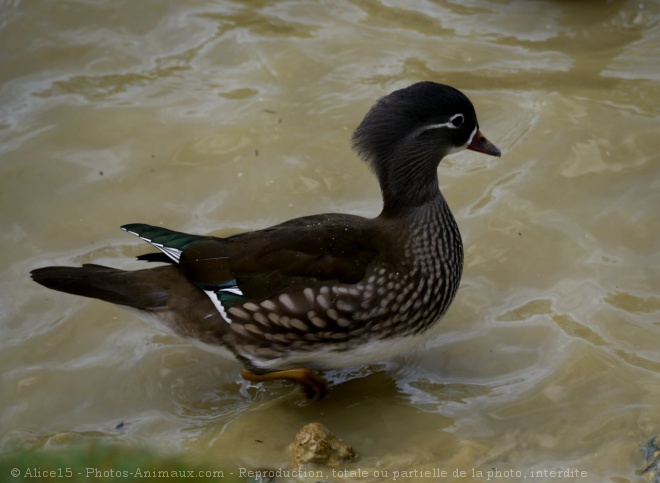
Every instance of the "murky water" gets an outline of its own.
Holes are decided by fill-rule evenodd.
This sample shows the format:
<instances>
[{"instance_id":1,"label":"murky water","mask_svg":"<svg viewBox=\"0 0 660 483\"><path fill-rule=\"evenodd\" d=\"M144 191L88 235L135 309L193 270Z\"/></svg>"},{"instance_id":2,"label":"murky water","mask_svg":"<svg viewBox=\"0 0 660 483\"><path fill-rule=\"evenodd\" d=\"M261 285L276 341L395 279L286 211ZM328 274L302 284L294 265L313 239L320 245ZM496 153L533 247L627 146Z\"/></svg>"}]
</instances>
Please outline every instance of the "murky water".
<instances>
[{"instance_id":1,"label":"murky water","mask_svg":"<svg viewBox=\"0 0 660 483\"><path fill-rule=\"evenodd\" d=\"M288 460L285 448L301 425L318 420L356 448L360 459L339 469L365 469L369 476L358 481L377 481L375 471L406 472L407 481L432 481L413 470L446 470L436 481L483 481L493 468L501 471L499 481L520 481L532 471L576 470L567 477L542 476L532 481L639 481L643 444L660 430L660 5L650 1L385 1L124 2L3 0L0 4L0 267L1 449L49 446L89 440L151 446L247 468L285 468ZM376 98L418 80L436 80L465 90L475 104L483 132L504 151L501 160L464 152L445 160L439 170L441 185L460 225L466 246L466 269L458 297L426 348L391 363L330 376L342 381L324 402L305 403L298 388L283 383L254 388L240 381L237 364L166 334L114 306L49 291L29 281L28 270L45 265L92 262L127 268L139 266L131 259L149 248L117 228L127 222L160 223L181 231L224 234L262 227L300 215L329 211L376 215L381 205L376 180L350 150L349 135ZM332 481L352 480L327 473Z\"/></svg>"}]
</instances>

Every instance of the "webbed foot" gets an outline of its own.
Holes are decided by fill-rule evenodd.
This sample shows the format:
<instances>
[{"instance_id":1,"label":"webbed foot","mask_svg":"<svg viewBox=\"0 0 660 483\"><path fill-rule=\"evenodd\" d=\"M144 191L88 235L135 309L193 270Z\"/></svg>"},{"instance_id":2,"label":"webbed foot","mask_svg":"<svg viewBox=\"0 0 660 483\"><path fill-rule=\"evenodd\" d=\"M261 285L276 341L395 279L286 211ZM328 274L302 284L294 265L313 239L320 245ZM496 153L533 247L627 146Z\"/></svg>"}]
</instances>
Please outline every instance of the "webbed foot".
<instances>
[{"instance_id":1,"label":"webbed foot","mask_svg":"<svg viewBox=\"0 0 660 483\"><path fill-rule=\"evenodd\" d=\"M301 384L307 397L314 400L319 400L326 396L328 392L328 385L326 380L316 372L306 367L298 367L289 369L272 371L261 374L255 373L242 368L241 375L243 378L252 382L264 382L276 380L289 380Z\"/></svg>"}]
</instances>

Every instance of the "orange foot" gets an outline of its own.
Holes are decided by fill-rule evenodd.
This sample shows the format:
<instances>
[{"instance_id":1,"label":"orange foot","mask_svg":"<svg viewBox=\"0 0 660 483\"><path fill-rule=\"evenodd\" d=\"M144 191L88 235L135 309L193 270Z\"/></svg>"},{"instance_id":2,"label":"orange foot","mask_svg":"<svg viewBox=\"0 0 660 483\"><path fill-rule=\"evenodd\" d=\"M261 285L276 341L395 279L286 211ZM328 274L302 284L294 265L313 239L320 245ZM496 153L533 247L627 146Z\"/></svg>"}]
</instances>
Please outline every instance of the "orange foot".
<instances>
[{"instance_id":1,"label":"orange foot","mask_svg":"<svg viewBox=\"0 0 660 483\"><path fill-rule=\"evenodd\" d=\"M276 380L288 380L296 382L302 385L306 394L309 399L319 400L326 396L328 392L328 388L327 381L316 372L306 367L297 367L297 368L275 371L259 374L243 369L241 371L241 376L245 379L254 382L264 382Z\"/></svg>"}]
</instances>

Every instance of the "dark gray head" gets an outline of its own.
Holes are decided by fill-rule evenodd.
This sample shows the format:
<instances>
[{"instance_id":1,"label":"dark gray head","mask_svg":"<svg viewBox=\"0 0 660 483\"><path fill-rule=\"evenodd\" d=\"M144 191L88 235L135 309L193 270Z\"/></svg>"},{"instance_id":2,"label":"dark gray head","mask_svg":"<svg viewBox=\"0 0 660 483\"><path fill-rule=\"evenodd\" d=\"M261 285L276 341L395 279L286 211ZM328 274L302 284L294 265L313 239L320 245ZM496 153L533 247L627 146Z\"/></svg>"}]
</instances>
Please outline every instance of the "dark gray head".
<instances>
[{"instance_id":1,"label":"dark gray head","mask_svg":"<svg viewBox=\"0 0 660 483\"><path fill-rule=\"evenodd\" d=\"M481 135L474 107L468 98L454 87L430 82L420 82L394 92L380 99L370 110L353 134L353 145L359 154L374 170L380 182L386 210L397 210L422 204L439 195L436 170L441 159L449 154L466 148L496 156L500 155L499 150Z\"/></svg>"}]
</instances>

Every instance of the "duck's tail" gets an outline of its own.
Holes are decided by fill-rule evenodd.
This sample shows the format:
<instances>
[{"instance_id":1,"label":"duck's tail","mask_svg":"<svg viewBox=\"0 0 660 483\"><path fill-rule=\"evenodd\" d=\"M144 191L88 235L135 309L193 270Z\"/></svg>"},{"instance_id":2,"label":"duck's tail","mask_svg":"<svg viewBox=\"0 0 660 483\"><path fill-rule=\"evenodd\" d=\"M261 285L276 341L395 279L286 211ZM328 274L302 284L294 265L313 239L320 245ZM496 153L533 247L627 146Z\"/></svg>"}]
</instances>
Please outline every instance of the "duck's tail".
<instances>
[{"instance_id":1,"label":"duck's tail","mask_svg":"<svg viewBox=\"0 0 660 483\"><path fill-rule=\"evenodd\" d=\"M126 271L93 264L86 264L81 267L73 267L55 266L36 269L31 272L32 280L50 289L76 295L98 299L112 303L144 310L154 309L166 306L168 297L168 289L161 284L152 282L158 278L144 275L148 270ZM161 267L167 269L171 267Z\"/></svg>"}]
</instances>

